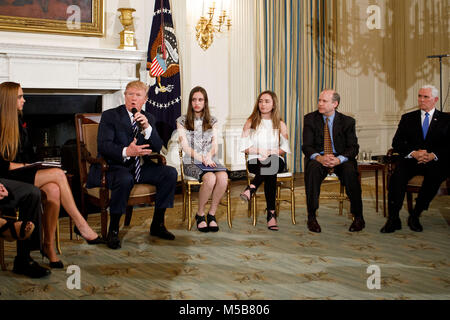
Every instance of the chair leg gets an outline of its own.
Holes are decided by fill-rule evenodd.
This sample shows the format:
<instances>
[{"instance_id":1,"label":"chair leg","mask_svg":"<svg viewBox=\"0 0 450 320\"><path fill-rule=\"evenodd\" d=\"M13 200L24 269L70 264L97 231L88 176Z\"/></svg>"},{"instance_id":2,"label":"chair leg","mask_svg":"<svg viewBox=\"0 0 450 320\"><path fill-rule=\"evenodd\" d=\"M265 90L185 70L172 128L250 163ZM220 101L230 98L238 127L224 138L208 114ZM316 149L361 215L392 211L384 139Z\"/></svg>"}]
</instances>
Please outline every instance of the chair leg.
<instances>
[{"instance_id":1,"label":"chair leg","mask_svg":"<svg viewBox=\"0 0 450 320\"><path fill-rule=\"evenodd\" d=\"M344 193L344 187L341 183L340 185L340 190L339 207L339 215L342 216L343 214L343 209Z\"/></svg>"},{"instance_id":2,"label":"chair leg","mask_svg":"<svg viewBox=\"0 0 450 320\"><path fill-rule=\"evenodd\" d=\"M192 217L191 213L192 209L191 196L191 188L189 184L188 189L188 199L187 203L188 207L188 230L190 231L192 227Z\"/></svg>"},{"instance_id":3,"label":"chair leg","mask_svg":"<svg viewBox=\"0 0 450 320\"><path fill-rule=\"evenodd\" d=\"M183 182L182 191L182 201L183 205L182 212L183 216L182 219L183 223L186 219L186 188L184 183Z\"/></svg>"},{"instance_id":4,"label":"chair leg","mask_svg":"<svg viewBox=\"0 0 450 320\"><path fill-rule=\"evenodd\" d=\"M133 206L127 206L126 210L126 214L125 219L124 226L128 226L130 225L133 211Z\"/></svg>"},{"instance_id":5,"label":"chair leg","mask_svg":"<svg viewBox=\"0 0 450 320\"><path fill-rule=\"evenodd\" d=\"M257 218L257 205L256 192L251 199L252 205L253 222L253 226L256 226Z\"/></svg>"},{"instance_id":6,"label":"chair leg","mask_svg":"<svg viewBox=\"0 0 450 320\"><path fill-rule=\"evenodd\" d=\"M407 206L408 212L410 215L413 210L413 204L412 193L407 191Z\"/></svg>"},{"instance_id":7,"label":"chair leg","mask_svg":"<svg viewBox=\"0 0 450 320\"><path fill-rule=\"evenodd\" d=\"M57 251L61 256L62 252L60 242L60 229L59 218L56 225L56 245Z\"/></svg>"},{"instance_id":8,"label":"chair leg","mask_svg":"<svg viewBox=\"0 0 450 320\"><path fill-rule=\"evenodd\" d=\"M0 239L0 265L2 270L5 271L6 271L6 266L4 258L4 240L2 239Z\"/></svg>"},{"instance_id":9,"label":"chair leg","mask_svg":"<svg viewBox=\"0 0 450 320\"><path fill-rule=\"evenodd\" d=\"M230 229L232 228L232 224L231 209L231 204L230 187L230 181L228 181L227 192L227 217L228 225Z\"/></svg>"},{"instance_id":10,"label":"chair leg","mask_svg":"<svg viewBox=\"0 0 450 320\"><path fill-rule=\"evenodd\" d=\"M101 210L101 233L103 238L106 239L107 235L108 216L108 214L106 208L107 207L102 207Z\"/></svg>"},{"instance_id":11,"label":"chair leg","mask_svg":"<svg viewBox=\"0 0 450 320\"><path fill-rule=\"evenodd\" d=\"M69 226L70 232L69 230L70 234L70 240L73 240L73 222L70 216L69 217Z\"/></svg>"},{"instance_id":12,"label":"chair leg","mask_svg":"<svg viewBox=\"0 0 450 320\"><path fill-rule=\"evenodd\" d=\"M296 225L295 212L295 194L294 181L292 178L291 183L291 187L290 185L291 193L291 216L292 224Z\"/></svg>"}]
</instances>

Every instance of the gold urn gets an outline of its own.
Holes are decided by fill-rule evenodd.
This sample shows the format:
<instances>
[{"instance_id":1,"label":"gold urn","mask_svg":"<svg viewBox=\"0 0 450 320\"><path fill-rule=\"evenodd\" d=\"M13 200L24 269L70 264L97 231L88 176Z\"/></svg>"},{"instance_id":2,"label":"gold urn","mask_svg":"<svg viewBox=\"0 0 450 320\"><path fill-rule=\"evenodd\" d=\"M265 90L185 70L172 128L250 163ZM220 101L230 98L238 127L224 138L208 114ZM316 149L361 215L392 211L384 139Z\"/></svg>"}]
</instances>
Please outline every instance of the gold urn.
<instances>
[{"instance_id":1,"label":"gold urn","mask_svg":"<svg viewBox=\"0 0 450 320\"><path fill-rule=\"evenodd\" d=\"M133 14L136 10L132 8L119 8L118 11L122 13L119 19L124 28L124 29L120 34L120 44L119 49L130 50L137 50L137 46L133 22Z\"/></svg>"}]
</instances>

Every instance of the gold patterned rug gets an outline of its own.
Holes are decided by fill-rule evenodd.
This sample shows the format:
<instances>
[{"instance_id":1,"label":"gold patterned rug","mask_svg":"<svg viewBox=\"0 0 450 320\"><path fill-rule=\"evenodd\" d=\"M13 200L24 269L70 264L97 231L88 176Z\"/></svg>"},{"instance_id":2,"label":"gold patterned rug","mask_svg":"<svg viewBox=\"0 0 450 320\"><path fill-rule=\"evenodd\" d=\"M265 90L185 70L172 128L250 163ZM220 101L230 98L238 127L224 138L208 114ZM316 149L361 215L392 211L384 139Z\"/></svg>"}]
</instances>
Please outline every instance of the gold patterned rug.
<instances>
[{"instance_id":1,"label":"gold patterned rug","mask_svg":"<svg viewBox=\"0 0 450 320\"><path fill-rule=\"evenodd\" d=\"M306 229L306 209L303 186L296 187L296 225L291 224L289 204L282 204L279 220L280 231L274 232L267 229L263 212L265 205L260 196L258 222L255 228L247 216L247 205L239 200L238 196L243 187L242 183L232 183L232 202L233 228L229 229L226 222L225 208L221 207L217 216L221 230L217 234L197 232L195 226L190 231L186 230L187 223L181 220L181 195L176 195L176 207L167 211L166 225L176 236L176 241L165 241L149 236L148 232L154 208L135 208L131 226L121 229L122 246L121 250L111 250L104 245L91 246L80 240L69 240L68 218L60 218L64 270L53 270L48 278L35 280L14 274L11 270L15 249L15 244L6 243L6 259L8 271L0 273L0 299L79 299L83 300L104 299L110 300L149 299L243 300L262 299L290 300L305 299L431 299L450 300L450 239L449 226L444 217L450 213L450 197L436 197L421 220L425 230L421 233L412 232L406 225L407 209L401 211L403 229L392 234L382 234L378 232L385 222L381 200L378 214L375 210L373 178L362 178L365 228L360 234L347 232L351 222L347 215L350 204L345 204L343 216L339 216L337 200L321 200L318 219L323 232L315 235ZM79 266L81 289L70 289L73 278L66 271L67 266ZM99 214L89 215L89 223L99 231ZM335 192L339 184L333 183L322 186L322 192ZM33 256L37 261L43 262L36 251Z\"/></svg>"}]
</instances>

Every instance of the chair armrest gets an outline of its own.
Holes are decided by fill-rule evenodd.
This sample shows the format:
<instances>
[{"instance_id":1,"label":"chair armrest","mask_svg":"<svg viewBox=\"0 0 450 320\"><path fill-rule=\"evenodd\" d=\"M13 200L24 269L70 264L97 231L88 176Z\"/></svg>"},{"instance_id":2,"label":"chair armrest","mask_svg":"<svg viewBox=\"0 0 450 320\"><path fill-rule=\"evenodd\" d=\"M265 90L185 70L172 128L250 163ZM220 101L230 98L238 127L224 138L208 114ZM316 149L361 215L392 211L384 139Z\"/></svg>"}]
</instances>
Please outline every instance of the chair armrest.
<instances>
[{"instance_id":1,"label":"chair armrest","mask_svg":"<svg viewBox=\"0 0 450 320\"><path fill-rule=\"evenodd\" d=\"M108 171L109 167L105 159L101 157L97 158L92 157L89 151L85 148L84 143L82 146L81 144L81 149L82 159L83 159L88 163L92 165L93 164L99 164L101 169L101 188L106 188L106 172Z\"/></svg>"},{"instance_id":2,"label":"chair armrest","mask_svg":"<svg viewBox=\"0 0 450 320\"><path fill-rule=\"evenodd\" d=\"M162 165L166 165L166 158L162 155L158 153L154 153L148 156L148 158L152 160L155 159L156 159L158 164Z\"/></svg>"}]
</instances>

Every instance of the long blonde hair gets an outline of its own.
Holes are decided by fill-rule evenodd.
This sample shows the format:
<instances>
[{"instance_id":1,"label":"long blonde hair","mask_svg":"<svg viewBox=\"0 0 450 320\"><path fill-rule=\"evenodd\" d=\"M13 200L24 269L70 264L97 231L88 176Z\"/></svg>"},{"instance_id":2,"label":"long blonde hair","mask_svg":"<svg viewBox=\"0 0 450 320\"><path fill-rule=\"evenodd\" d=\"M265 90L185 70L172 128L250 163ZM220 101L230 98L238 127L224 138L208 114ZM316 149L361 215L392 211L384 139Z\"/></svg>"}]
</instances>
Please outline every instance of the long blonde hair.
<instances>
[{"instance_id":1,"label":"long blonde hair","mask_svg":"<svg viewBox=\"0 0 450 320\"><path fill-rule=\"evenodd\" d=\"M5 82L0 85L0 155L4 160L13 161L16 156L20 139L18 124L18 111L17 107L18 95L20 84L12 82Z\"/></svg>"},{"instance_id":2,"label":"long blonde hair","mask_svg":"<svg viewBox=\"0 0 450 320\"><path fill-rule=\"evenodd\" d=\"M260 110L259 109L259 102L261 97L265 94L269 94L271 97L273 101L273 107L271 115L273 129L280 129L280 123L281 121L279 108L277 95L272 91L268 90L264 91L264 92L260 93L256 101L252 114L248 118L251 122L251 129L252 129L256 130L260 124L262 119Z\"/></svg>"}]
</instances>

